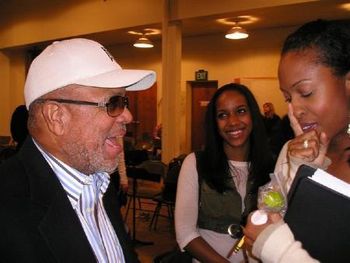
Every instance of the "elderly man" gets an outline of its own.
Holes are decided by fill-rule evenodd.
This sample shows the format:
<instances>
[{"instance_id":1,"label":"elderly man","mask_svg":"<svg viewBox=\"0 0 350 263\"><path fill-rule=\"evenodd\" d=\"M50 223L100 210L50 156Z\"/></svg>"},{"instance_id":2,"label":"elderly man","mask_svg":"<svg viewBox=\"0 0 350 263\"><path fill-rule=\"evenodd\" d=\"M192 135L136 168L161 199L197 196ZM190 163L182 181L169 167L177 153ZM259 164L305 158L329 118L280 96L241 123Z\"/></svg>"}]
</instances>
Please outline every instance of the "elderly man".
<instances>
[{"instance_id":1,"label":"elderly man","mask_svg":"<svg viewBox=\"0 0 350 263\"><path fill-rule=\"evenodd\" d=\"M109 185L109 174L115 170L122 147L116 139L125 135L125 124L131 121L132 117L127 107L128 101L124 90L139 90L149 88L155 81L155 73L151 71L133 70L123 70L105 48L98 43L87 39L72 39L54 43L45 49L33 62L29 70L24 90L26 105L29 111L28 127L30 135L17 155L0 166L0 214L0 239L1 261L10 262L138 262L137 255L133 250L124 228L123 222L117 204L116 189Z\"/></svg>"}]
</instances>

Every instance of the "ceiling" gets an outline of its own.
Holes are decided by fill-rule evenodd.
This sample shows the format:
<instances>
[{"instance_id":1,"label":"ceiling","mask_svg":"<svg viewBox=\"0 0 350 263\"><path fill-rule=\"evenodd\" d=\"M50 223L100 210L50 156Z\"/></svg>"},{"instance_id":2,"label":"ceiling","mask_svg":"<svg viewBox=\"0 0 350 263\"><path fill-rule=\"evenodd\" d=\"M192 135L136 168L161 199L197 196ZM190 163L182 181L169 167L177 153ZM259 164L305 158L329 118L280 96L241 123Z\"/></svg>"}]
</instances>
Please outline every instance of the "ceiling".
<instances>
[{"instance_id":1,"label":"ceiling","mask_svg":"<svg viewBox=\"0 0 350 263\"><path fill-rule=\"evenodd\" d=\"M242 25L249 31L280 27L298 26L306 22L320 18L327 19L350 19L350 1L324 0L319 1L283 6L263 8L244 11L246 12L220 14L208 17L199 17L182 20L182 33L184 37L213 34L223 34L230 29L232 25L220 23L217 19L225 19L232 22L236 18L240 16L251 16L256 20L252 22L246 21L242 21ZM92 34L83 36L97 40L105 45L109 45L123 43L132 43L139 37L136 35L131 35L127 33L130 30L138 31L148 28L154 28L161 29L161 24L154 24L145 26ZM153 35L148 37L152 40L159 40L162 35Z\"/></svg>"}]
</instances>

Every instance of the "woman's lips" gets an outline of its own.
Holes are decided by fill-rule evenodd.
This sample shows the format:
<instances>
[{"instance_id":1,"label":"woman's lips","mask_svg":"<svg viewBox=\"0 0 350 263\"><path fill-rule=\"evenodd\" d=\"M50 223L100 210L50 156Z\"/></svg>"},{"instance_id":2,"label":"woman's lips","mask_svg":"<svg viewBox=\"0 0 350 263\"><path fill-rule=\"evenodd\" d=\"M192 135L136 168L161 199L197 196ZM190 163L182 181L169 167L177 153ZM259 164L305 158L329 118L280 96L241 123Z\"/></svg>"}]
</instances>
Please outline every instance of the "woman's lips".
<instances>
[{"instance_id":1,"label":"woman's lips","mask_svg":"<svg viewBox=\"0 0 350 263\"><path fill-rule=\"evenodd\" d=\"M303 132L309 132L307 131L315 130L317 128L317 124L315 123L306 123L308 124L303 124L301 125Z\"/></svg>"},{"instance_id":2,"label":"woman's lips","mask_svg":"<svg viewBox=\"0 0 350 263\"><path fill-rule=\"evenodd\" d=\"M231 131L227 131L227 134L230 136L235 137L233 138L238 137L243 133L243 130L241 129L237 130Z\"/></svg>"}]
</instances>

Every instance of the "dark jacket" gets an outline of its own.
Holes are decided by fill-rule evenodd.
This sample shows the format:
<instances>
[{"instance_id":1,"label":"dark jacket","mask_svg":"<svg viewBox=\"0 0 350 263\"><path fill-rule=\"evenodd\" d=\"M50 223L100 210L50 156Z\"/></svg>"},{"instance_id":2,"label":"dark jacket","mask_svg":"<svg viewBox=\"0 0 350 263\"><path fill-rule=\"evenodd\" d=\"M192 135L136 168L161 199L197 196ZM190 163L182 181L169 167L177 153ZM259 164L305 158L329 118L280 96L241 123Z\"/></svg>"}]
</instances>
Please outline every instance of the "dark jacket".
<instances>
[{"instance_id":1,"label":"dark jacket","mask_svg":"<svg viewBox=\"0 0 350 263\"><path fill-rule=\"evenodd\" d=\"M227 183L229 188L221 194L215 189L209 186L203 177L203 162L206 160L202 157L203 152L195 152L196 158L198 176L199 194L199 204L198 219L197 223L200 228L214 231L225 235L230 224L241 224L245 225L246 218L248 214L257 208L257 183L255 179L251 177L248 180L246 184L246 195L244 199L245 208L242 214L242 199L236 188L234 181L230 178Z\"/></svg>"},{"instance_id":2,"label":"dark jacket","mask_svg":"<svg viewBox=\"0 0 350 263\"><path fill-rule=\"evenodd\" d=\"M97 262L80 222L64 190L55 174L34 144L31 138L27 138L19 153L9 159L0 166L0 242L1 262L46 262L62 262L66 263L73 262ZM124 224L118 207L116 191L111 184L103 198L104 206L124 252L126 262L138 262L137 256L125 231Z\"/></svg>"}]
</instances>

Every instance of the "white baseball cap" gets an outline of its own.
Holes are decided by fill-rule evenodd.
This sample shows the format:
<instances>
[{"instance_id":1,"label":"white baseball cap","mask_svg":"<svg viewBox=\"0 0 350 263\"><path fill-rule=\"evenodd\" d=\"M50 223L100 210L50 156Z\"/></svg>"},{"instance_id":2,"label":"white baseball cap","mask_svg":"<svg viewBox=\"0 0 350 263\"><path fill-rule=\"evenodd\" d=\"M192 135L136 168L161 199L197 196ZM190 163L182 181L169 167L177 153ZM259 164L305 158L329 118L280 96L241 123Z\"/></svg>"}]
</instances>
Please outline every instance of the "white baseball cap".
<instances>
[{"instance_id":1,"label":"white baseball cap","mask_svg":"<svg viewBox=\"0 0 350 263\"><path fill-rule=\"evenodd\" d=\"M156 72L145 70L134 70L122 69L105 47L98 43L88 39L76 38L62 41L56 41L49 46L37 57L33 61L29 69L24 89L25 100L27 108L36 99L50 92L71 84L75 84L94 87L109 88L116 88L123 87L129 90L144 90L152 86L156 80Z\"/></svg>"}]
</instances>

